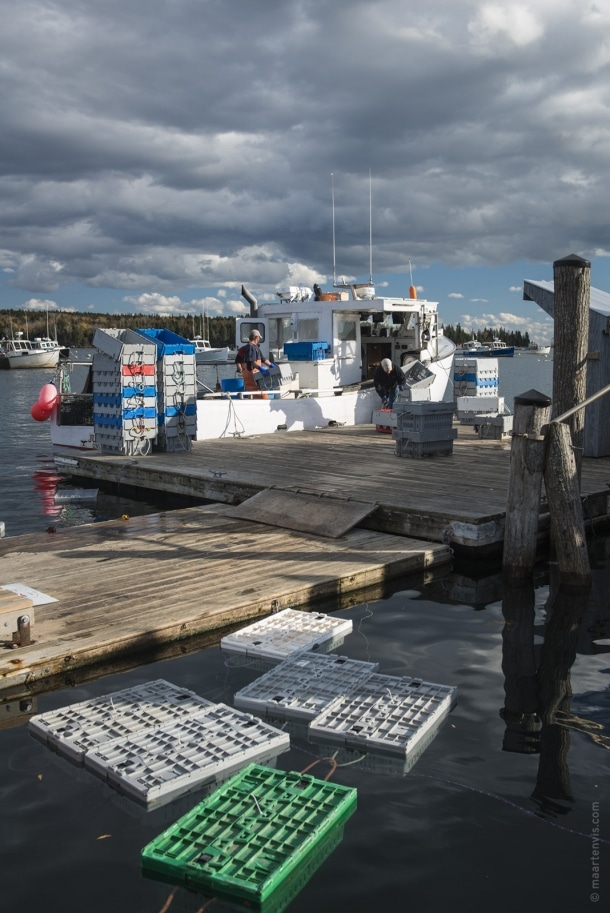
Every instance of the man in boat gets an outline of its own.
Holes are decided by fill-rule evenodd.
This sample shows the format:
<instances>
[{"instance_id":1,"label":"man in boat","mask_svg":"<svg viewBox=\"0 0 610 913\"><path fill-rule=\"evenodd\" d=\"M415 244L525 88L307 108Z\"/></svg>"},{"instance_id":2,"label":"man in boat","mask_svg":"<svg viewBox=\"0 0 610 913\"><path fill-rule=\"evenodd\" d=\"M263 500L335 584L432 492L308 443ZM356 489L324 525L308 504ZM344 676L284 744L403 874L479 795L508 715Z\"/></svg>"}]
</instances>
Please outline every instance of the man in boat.
<instances>
[{"instance_id":1,"label":"man in boat","mask_svg":"<svg viewBox=\"0 0 610 913\"><path fill-rule=\"evenodd\" d=\"M245 363L245 355L249 344L243 344L237 351L234 361L236 366L236 370L239 375L243 374L243 370Z\"/></svg>"},{"instance_id":2,"label":"man in boat","mask_svg":"<svg viewBox=\"0 0 610 913\"><path fill-rule=\"evenodd\" d=\"M258 391L259 389L253 372L262 370L261 373L268 374L266 368L272 365L271 361L265 357L260 346L261 333L255 329L249 335L249 341L246 346L241 367L244 380L244 386L246 391ZM266 394L262 394L262 398L267 398Z\"/></svg>"},{"instance_id":3,"label":"man in boat","mask_svg":"<svg viewBox=\"0 0 610 913\"><path fill-rule=\"evenodd\" d=\"M383 408L391 409L398 393L404 386L406 381L405 376L402 370L399 366L393 364L389 358L384 358L375 370L373 377L373 381L375 389L382 401Z\"/></svg>"}]
</instances>

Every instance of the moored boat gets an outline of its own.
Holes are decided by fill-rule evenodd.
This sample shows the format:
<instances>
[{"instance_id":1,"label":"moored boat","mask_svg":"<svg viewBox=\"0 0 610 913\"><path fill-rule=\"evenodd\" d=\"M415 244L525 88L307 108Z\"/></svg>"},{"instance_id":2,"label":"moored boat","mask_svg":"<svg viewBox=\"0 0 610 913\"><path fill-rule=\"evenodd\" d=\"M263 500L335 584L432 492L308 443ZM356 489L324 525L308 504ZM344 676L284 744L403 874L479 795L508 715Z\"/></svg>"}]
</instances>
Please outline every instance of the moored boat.
<instances>
[{"instance_id":1,"label":"moored boat","mask_svg":"<svg viewBox=\"0 0 610 913\"><path fill-rule=\"evenodd\" d=\"M486 344L474 339L464 344L458 353L462 356L467 357L514 357L515 346L509 346L500 339L494 338L491 343Z\"/></svg>"},{"instance_id":2,"label":"moored boat","mask_svg":"<svg viewBox=\"0 0 610 913\"><path fill-rule=\"evenodd\" d=\"M517 350L520 354L532 354L540 356L546 356L550 354L551 349L551 345L542 345L532 341L527 347L521 348Z\"/></svg>"},{"instance_id":3,"label":"moored boat","mask_svg":"<svg viewBox=\"0 0 610 913\"><path fill-rule=\"evenodd\" d=\"M0 369L51 369L56 367L62 353L62 348L58 342L47 337L37 337L32 340L24 338L23 332L19 331L12 338L0 340Z\"/></svg>"},{"instance_id":4,"label":"moored boat","mask_svg":"<svg viewBox=\"0 0 610 913\"><path fill-rule=\"evenodd\" d=\"M262 353L275 364L269 376L260 371L256 390L244 390L240 376L222 381L220 391L200 387L199 393L191 399L172 388L172 410L183 413L192 441L312 429L328 426L368 424L381 403L372 383L373 373L384 357L402 367L413 387L422 387L422 397L440 403L446 396L456 347L439 326L437 303L417 298L413 286L408 297L377 297L367 283L367 297L362 297L359 288L341 287L337 292L293 288L279 292L276 300L259 304L244 286L241 293L250 305L250 316L236 319L236 348L244 344L254 328L261 334ZM92 362L78 367L73 363L62 365L55 383L59 395L50 415L52 444L86 449L100 449L94 419L94 398L99 402L104 398L95 389L95 355ZM191 342L181 339L183 353L194 351ZM182 448L176 440L171 449L190 449L185 435ZM110 330L116 337L112 343L119 346L120 330ZM130 331L129 340L132 346L139 335ZM192 361L194 354L171 357ZM151 403L147 401L142 408L143 419ZM196 414L196 427L188 424ZM151 340L141 335L142 344Z\"/></svg>"},{"instance_id":5,"label":"moored boat","mask_svg":"<svg viewBox=\"0 0 610 913\"><path fill-rule=\"evenodd\" d=\"M228 346L220 347L212 347L209 340L196 335L190 342L195 346L195 359L197 364L224 363L229 362L230 350Z\"/></svg>"}]
</instances>

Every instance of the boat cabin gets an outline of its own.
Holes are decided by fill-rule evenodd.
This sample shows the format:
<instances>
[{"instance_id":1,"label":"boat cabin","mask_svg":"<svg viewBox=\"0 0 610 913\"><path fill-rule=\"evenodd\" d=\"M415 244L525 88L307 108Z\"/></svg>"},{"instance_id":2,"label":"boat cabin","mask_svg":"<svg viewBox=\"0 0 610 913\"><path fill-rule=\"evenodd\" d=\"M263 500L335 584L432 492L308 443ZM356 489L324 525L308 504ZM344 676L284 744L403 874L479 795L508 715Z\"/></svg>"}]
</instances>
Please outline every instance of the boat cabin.
<instances>
[{"instance_id":1,"label":"boat cabin","mask_svg":"<svg viewBox=\"0 0 610 913\"><path fill-rule=\"evenodd\" d=\"M265 355L278 362L294 360L295 343L308 343L315 348L316 344L324 346L324 358L314 356L314 360L326 365L332 374L335 386L347 386L371 379L375 369L384 357L399 365L405 365L417 360L426 363L446 355L445 347L453 352L453 344L439 332L437 303L415 298L375 297L373 287L348 287L329 293L293 287L277 293L279 300L260 304L243 288L242 293L251 306L251 317L236 319L236 343L238 347L246 343L250 332L256 328L261 334L261 347Z\"/></svg>"}]
</instances>

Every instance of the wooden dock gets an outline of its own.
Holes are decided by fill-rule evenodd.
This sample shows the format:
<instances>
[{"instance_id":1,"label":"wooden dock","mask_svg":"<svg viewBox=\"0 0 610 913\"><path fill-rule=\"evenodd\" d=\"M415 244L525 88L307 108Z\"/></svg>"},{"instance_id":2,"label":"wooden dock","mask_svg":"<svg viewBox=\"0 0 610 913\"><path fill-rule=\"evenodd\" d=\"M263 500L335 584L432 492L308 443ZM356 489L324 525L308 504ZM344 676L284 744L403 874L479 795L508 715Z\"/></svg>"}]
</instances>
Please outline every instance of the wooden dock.
<instances>
[{"instance_id":1,"label":"wooden dock","mask_svg":"<svg viewBox=\"0 0 610 913\"><path fill-rule=\"evenodd\" d=\"M57 532L0 539L0 581L6 585L18 582L57 601L32 607L31 644L0 651L0 700L14 700L97 675L217 643L225 631L284 607L345 606L351 595L374 587L372 598L382 598L387 581L407 575L423 575L428 569L451 562L450 548L357 528L331 540L226 516L227 507L213 505L65 529ZM5 626L4 642L10 641L14 632Z\"/></svg>"},{"instance_id":2,"label":"wooden dock","mask_svg":"<svg viewBox=\"0 0 610 913\"><path fill-rule=\"evenodd\" d=\"M124 486L163 491L228 504L239 504L264 490L306 493L335 502L356 501L371 505L371 511L359 525L392 534L450 545L456 556L499 559L501 555L508 492L510 440L481 440L471 427L459 425L452 455L427 460L396 457L391 436L377 432L373 426L333 428L194 443L190 453L159 453L144 457L66 455L62 471L116 486L119 491ZM608 517L608 486L610 482L610 458L584 459L581 490L585 500L585 519L592 521ZM540 543L548 537L549 520L542 502L540 517Z\"/></svg>"},{"instance_id":3,"label":"wooden dock","mask_svg":"<svg viewBox=\"0 0 610 913\"><path fill-rule=\"evenodd\" d=\"M451 456L417 460L396 457L391 437L365 426L196 443L190 452L134 457L59 454L61 471L121 488L128 486L169 492L218 503L26 536L0 539L0 586L18 582L57 600L33 607L32 644L0 651L0 700L14 700L92 676L217 643L224 631L287 606L307 608L330 600L334 609L347 599L362 601L364 588L377 587L372 598L382 598L384 585L393 579L449 567L454 554L479 557L498 556L502 546L509 471L510 441L481 441L470 428L461 429ZM587 525L608 520L610 459L584 459L582 469L582 489ZM541 502L540 539L548 535L548 521ZM5 626L5 643L16 634Z\"/></svg>"}]
</instances>

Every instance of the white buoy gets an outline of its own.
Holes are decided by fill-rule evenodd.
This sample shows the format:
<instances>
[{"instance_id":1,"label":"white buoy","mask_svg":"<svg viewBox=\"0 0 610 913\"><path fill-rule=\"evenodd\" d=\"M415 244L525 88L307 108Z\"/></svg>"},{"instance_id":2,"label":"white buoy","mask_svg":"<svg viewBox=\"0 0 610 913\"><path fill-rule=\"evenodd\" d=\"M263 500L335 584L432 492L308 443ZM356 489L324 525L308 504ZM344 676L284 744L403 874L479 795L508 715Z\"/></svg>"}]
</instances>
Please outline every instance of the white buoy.
<instances>
[{"instance_id":1,"label":"white buoy","mask_svg":"<svg viewBox=\"0 0 610 913\"><path fill-rule=\"evenodd\" d=\"M5 535L5 523L2 521L0 521L0 538L4 537Z\"/></svg>"}]
</instances>

